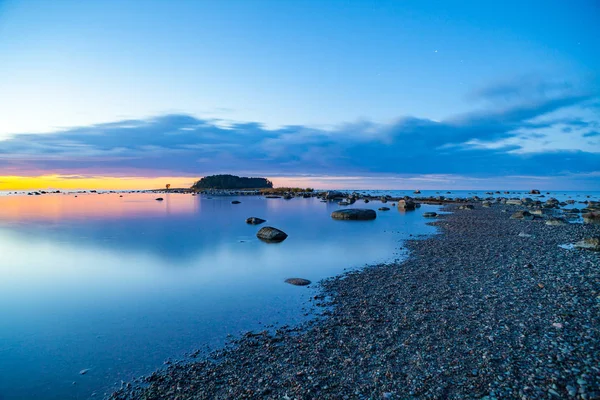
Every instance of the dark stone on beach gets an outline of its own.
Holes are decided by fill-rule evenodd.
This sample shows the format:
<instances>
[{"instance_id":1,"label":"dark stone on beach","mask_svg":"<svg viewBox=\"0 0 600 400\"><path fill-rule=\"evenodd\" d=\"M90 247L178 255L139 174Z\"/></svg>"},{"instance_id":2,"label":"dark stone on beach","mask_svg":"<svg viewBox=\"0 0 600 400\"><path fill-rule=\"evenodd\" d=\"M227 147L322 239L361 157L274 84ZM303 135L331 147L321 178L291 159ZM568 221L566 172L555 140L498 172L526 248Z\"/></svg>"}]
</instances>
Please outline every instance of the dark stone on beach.
<instances>
[{"instance_id":1,"label":"dark stone on beach","mask_svg":"<svg viewBox=\"0 0 600 400\"><path fill-rule=\"evenodd\" d=\"M595 251L600 251L600 236L596 237L586 238L574 244L575 247L582 249L590 250Z\"/></svg>"},{"instance_id":2,"label":"dark stone on beach","mask_svg":"<svg viewBox=\"0 0 600 400\"><path fill-rule=\"evenodd\" d=\"M484 201L483 203L482 201L482 206L485 207L491 207L492 203L489 201Z\"/></svg>"},{"instance_id":3,"label":"dark stone on beach","mask_svg":"<svg viewBox=\"0 0 600 400\"><path fill-rule=\"evenodd\" d=\"M248 224L257 225L266 222L266 220L256 217L250 217L246 219L246 223Z\"/></svg>"},{"instance_id":4,"label":"dark stone on beach","mask_svg":"<svg viewBox=\"0 0 600 400\"><path fill-rule=\"evenodd\" d=\"M511 219L531 220L535 219L534 218L534 216L529 212L525 210L521 210L514 213L513 214L510 218Z\"/></svg>"},{"instance_id":5,"label":"dark stone on beach","mask_svg":"<svg viewBox=\"0 0 600 400\"><path fill-rule=\"evenodd\" d=\"M388 211L391 209L387 207L381 207L377 210L384 211Z\"/></svg>"},{"instance_id":6,"label":"dark stone on beach","mask_svg":"<svg viewBox=\"0 0 600 400\"><path fill-rule=\"evenodd\" d=\"M311 281L306 279L300 278L288 278L290 279L286 279L285 282L296 286L306 286L312 283L311 282Z\"/></svg>"},{"instance_id":7,"label":"dark stone on beach","mask_svg":"<svg viewBox=\"0 0 600 400\"><path fill-rule=\"evenodd\" d=\"M154 199L157 201L161 201L165 200L161 197Z\"/></svg>"},{"instance_id":8,"label":"dark stone on beach","mask_svg":"<svg viewBox=\"0 0 600 400\"><path fill-rule=\"evenodd\" d=\"M376 218L376 212L371 209L343 209L332 212L331 216L333 219L344 220L371 220Z\"/></svg>"},{"instance_id":9,"label":"dark stone on beach","mask_svg":"<svg viewBox=\"0 0 600 400\"><path fill-rule=\"evenodd\" d=\"M242 202L235 200L230 202L232 203L230 204L239 204Z\"/></svg>"},{"instance_id":10,"label":"dark stone on beach","mask_svg":"<svg viewBox=\"0 0 600 400\"><path fill-rule=\"evenodd\" d=\"M474 206L470 204L466 204L459 206L458 209L461 210L473 210L474 208Z\"/></svg>"},{"instance_id":11,"label":"dark stone on beach","mask_svg":"<svg viewBox=\"0 0 600 400\"><path fill-rule=\"evenodd\" d=\"M582 215L584 223L589 224L600 224L600 212L590 212Z\"/></svg>"},{"instance_id":12,"label":"dark stone on beach","mask_svg":"<svg viewBox=\"0 0 600 400\"><path fill-rule=\"evenodd\" d=\"M563 226L568 224L568 222L563 218L549 218L545 223L546 225L553 226Z\"/></svg>"},{"instance_id":13,"label":"dark stone on beach","mask_svg":"<svg viewBox=\"0 0 600 400\"><path fill-rule=\"evenodd\" d=\"M437 217L437 213L435 212L425 212L424 214L423 212L423 217L429 218L433 218Z\"/></svg>"},{"instance_id":14,"label":"dark stone on beach","mask_svg":"<svg viewBox=\"0 0 600 400\"><path fill-rule=\"evenodd\" d=\"M257 237L262 240L268 242L272 242L276 243L281 242L287 238L288 236L286 233L276 228L267 226L260 229L257 233Z\"/></svg>"},{"instance_id":15,"label":"dark stone on beach","mask_svg":"<svg viewBox=\"0 0 600 400\"><path fill-rule=\"evenodd\" d=\"M549 215L553 214L554 211L551 209L546 208L543 208L539 209L535 209L530 211L531 214L541 216Z\"/></svg>"}]
</instances>

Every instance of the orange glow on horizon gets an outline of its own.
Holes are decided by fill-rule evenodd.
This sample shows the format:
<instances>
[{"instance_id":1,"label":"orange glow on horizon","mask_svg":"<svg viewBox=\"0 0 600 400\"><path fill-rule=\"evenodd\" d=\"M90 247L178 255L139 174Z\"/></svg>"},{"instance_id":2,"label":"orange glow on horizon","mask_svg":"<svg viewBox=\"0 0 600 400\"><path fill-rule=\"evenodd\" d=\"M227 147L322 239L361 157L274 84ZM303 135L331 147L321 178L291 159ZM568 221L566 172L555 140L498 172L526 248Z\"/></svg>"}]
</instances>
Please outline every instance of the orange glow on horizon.
<instances>
[{"instance_id":1,"label":"orange glow on horizon","mask_svg":"<svg viewBox=\"0 0 600 400\"><path fill-rule=\"evenodd\" d=\"M133 190L156 189L164 188L168 183L173 188L190 188L197 178L185 177L122 177L98 176L90 177L74 175L70 176L66 175L44 175L42 176L0 176L0 190L11 191L46 190L50 189L61 190L83 190L87 189L108 190Z\"/></svg>"},{"instance_id":2,"label":"orange glow on horizon","mask_svg":"<svg viewBox=\"0 0 600 400\"><path fill-rule=\"evenodd\" d=\"M0 221L60 221L66 219L83 218L122 219L126 217L151 216L159 217L180 214L190 214L196 212L200 206L200 202L196 201L196 197L184 194L160 194L165 200L160 202L156 201L157 194L136 193L114 194L66 194L62 193L38 196L16 195L0 196Z\"/></svg>"},{"instance_id":3,"label":"orange glow on horizon","mask_svg":"<svg viewBox=\"0 0 600 400\"><path fill-rule=\"evenodd\" d=\"M0 176L0 191L16 191L53 190L140 190L165 188L166 184L170 184L172 189L177 188L190 188L200 177L124 177L98 176L59 175L44 175L40 176ZM318 183L319 178L305 177L269 177L276 187L312 187L318 189L326 186Z\"/></svg>"},{"instance_id":4,"label":"orange glow on horizon","mask_svg":"<svg viewBox=\"0 0 600 400\"><path fill-rule=\"evenodd\" d=\"M0 176L0 191L24 191L47 190L138 190L163 189L169 183L172 189L179 188L188 188L203 176L193 177L176 176L164 177L150 177L134 176L126 177L104 176L54 175L28 176ZM274 187L288 187L311 188L319 190L335 188L339 189L348 188L358 188L357 182L364 178L358 177L321 176L299 176L293 177L267 176L274 183Z\"/></svg>"}]
</instances>

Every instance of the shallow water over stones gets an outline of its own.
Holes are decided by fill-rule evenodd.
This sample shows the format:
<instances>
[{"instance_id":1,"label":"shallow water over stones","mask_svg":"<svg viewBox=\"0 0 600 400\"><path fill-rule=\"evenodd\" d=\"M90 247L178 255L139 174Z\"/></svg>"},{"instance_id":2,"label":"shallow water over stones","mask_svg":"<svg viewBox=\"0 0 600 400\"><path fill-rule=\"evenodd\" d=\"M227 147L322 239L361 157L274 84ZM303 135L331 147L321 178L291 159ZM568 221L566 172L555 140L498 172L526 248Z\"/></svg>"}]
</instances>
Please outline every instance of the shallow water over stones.
<instances>
[{"instance_id":1,"label":"shallow water over stones","mask_svg":"<svg viewBox=\"0 0 600 400\"><path fill-rule=\"evenodd\" d=\"M161 194L163 201L155 201L156 194L84 194L79 195L0 196L0 251L2 255L0 289L0 396L4 400L35 398L50 399L100 398L124 382L159 369L168 358L180 359L198 349L220 347L231 333L235 336L247 330L259 331L306 320L309 316L308 300L315 295L316 282L352 268L400 258L402 239L435 231L422 216L422 212L438 210L433 206L425 206L411 213L401 213L394 209L379 214L376 220L345 223L331 219L330 213L340 208L335 202L322 203L316 198L270 199L256 196L228 197ZM283 243L264 243L255 236L261 226L245 223L249 215L261 218L290 235ZM301 277L314 282L310 287L295 287L284 282L291 277ZM377 210L382 202L372 201L349 206Z\"/></svg>"}]
</instances>

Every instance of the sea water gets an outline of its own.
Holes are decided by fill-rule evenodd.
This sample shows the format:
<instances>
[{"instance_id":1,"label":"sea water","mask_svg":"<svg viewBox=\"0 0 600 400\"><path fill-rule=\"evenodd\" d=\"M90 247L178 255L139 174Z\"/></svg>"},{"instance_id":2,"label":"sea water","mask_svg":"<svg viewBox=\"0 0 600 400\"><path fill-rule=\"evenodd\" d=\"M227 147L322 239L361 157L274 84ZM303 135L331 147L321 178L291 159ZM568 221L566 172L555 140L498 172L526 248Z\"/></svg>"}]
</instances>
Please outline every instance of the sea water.
<instances>
[{"instance_id":1,"label":"sea water","mask_svg":"<svg viewBox=\"0 0 600 400\"><path fill-rule=\"evenodd\" d=\"M414 212L401 212L387 204L391 211L377 211L377 219L372 221L338 221L330 218L331 212L342 207L333 202L324 203L315 198L269 199L259 196L219 197L142 193L62 194L37 196L12 195L0 197L0 400L101 398L125 382L163 367L166 359L183 359L194 350L222 346L230 335L237 336L246 331L299 323L310 317L311 298L318 292L316 286L298 287L284 283L284 279L296 277L317 281L368 264L392 261L403 257L402 242L410 237L435 232L421 213L438 209L434 206L424 206ZM253 216L268 220L264 225L282 229L290 236L280 244L263 243L255 237L260 226L247 225L245 219ZM349 207L378 209L383 203L359 201Z\"/></svg>"}]
</instances>

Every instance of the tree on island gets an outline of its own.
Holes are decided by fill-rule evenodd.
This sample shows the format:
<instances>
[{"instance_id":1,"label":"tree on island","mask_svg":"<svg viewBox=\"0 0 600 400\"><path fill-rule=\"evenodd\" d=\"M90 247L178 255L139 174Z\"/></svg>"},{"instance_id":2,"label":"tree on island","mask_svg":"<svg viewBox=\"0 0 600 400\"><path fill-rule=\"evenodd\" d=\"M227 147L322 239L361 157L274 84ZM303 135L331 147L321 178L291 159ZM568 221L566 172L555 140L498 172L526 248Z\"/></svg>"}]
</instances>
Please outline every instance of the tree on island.
<instances>
[{"instance_id":1,"label":"tree on island","mask_svg":"<svg viewBox=\"0 0 600 400\"><path fill-rule=\"evenodd\" d=\"M265 178L258 178L242 177L226 174L216 175L203 177L192 186L192 189L259 189L272 188L273 184L271 181Z\"/></svg>"}]
</instances>

